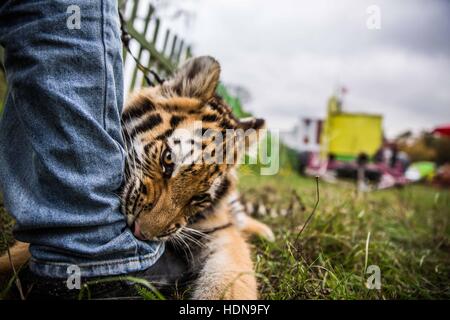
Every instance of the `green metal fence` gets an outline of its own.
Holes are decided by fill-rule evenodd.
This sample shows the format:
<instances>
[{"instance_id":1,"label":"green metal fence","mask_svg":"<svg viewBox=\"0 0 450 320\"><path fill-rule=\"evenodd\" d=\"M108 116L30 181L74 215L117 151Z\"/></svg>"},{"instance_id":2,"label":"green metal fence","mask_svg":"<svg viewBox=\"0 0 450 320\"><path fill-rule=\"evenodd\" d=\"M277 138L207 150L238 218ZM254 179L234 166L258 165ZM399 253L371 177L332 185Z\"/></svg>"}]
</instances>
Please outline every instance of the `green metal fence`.
<instances>
[{"instance_id":1,"label":"green metal fence","mask_svg":"<svg viewBox=\"0 0 450 320\"><path fill-rule=\"evenodd\" d=\"M119 4L122 9L126 23L126 27L132 38L130 45L134 56L143 66L154 69L159 73L164 76L171 74L181 62L191 56L191 48L181 37L170 30L171 29L162 30L160 18L156 16L155 9L152 5L143 7L141 1L137 0L122 0ZM144 79L139 83L138 76L141 71L136 65L133 58L124 49L124 64L130 63L129 60L135 65L132 72L129 90L131 91L144 85ZM162 46L157 47L157 42L161 43L160 37L163 37Z\"/></svg>"},{"instance_id":2,"label":"green metal fence","mask_svg":"<svg viewBox=\"0 0 450 320\"><path fill-rule=\"evenodd\" d=\"M174 71L180 63L192 55L191 48L180 36L172 32L170 29L162 30L161 25L161 21L156 15L154 7L150 5L146 8L142 8L142 3L147 3L147 1L133 0L124 0L119 3L125 18L126 29L132 38L134 43L130 46L133 54L138 61L144 66L155 70L165 78ZM145 79L142 77L139 81L139 76L142 71L138 67L128 52L124 48L124 66L131 62L133 66L130 83L128 90L132 91L145 85ZM234 113L239 117L250 116L243 109L239 99L230 95L225 86L221 84L218 89L219 93L229 104L233 109ZM163 36L162 46L157 47L158 42L161 44L160 36Z\"/></svg>"}]
</instances>

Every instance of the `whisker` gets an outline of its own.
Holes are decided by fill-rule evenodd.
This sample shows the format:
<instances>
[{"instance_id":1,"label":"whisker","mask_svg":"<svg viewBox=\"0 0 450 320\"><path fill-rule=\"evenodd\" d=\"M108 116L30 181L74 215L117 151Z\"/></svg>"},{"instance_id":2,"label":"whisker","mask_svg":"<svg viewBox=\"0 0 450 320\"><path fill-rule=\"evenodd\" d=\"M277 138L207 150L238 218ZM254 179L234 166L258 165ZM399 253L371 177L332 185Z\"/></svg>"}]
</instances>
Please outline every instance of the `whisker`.
<instances>
[{"instance_id":1,"label":"whisker","mask_svg":"<svg viewBox=\"0 0 450 320\"><path fill-rule=\"evenodd\" d=\"M194 260L194 258L193 254L189 245L184 239L179 232L178 234L174 235L185 245L186 249L187 249L192 261Z\"/></svg>"},{"instance_id":2,"label":"whisker","mask_svg":"<svg viewBox=\"0 0 450 320\"><path fill-rule=\"evenodd\" d=\"M187 227L184 227L183 230L187 232L185 233L190 233L194 235L197 235L205 239L209 240L213 238L213 237L196 229L191 228Z\"/></svg>"},{"instance_id":3,"label":"whisker","mask_svg":"<svg viewBox=\"0 0 450 320\"><path fill-rule=\"evenodd\" d=\"M187 233L185 233L182 231L181 230L181 235L185 237L186 240L190 241L198 246L202 247L206 247L206 245L202 242L196 239L192 236Z\"/></svg>"}]
</instances>

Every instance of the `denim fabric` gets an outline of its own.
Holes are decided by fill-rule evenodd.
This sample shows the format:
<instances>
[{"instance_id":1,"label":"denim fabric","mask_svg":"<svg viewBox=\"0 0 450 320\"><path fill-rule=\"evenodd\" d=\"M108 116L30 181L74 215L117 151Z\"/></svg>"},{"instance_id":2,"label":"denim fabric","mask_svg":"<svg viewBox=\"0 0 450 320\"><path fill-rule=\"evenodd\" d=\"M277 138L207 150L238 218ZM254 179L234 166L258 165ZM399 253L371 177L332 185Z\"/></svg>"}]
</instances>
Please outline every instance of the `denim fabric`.
<instances>
[{"instance_id":1,"label":"denim fabric","mask_svg":"<svg viewBox=\"0 0 450 320\"><path fill-rule=\"evenodd\" d=\"M119 280L121 276L115 277L107 277L116 281L104 282L104 277L98 277L83 279L80 282L80 288L83 289L88 285L89 291L80 292L80 290L74 289L68 289L66 279L47 278L38 276L25 267L20 270L19 275L21 283L22 291L27 293L26 300L53 300L57 299L70 300L79 298L80 293L84 293L84 298L96 299L138 299L143 297L136 290L135 283L131 282L126 279ZM167 298L176 298L180 292L185 292L191 288L195 283L201 270L201 266L193 266L189 261L189 256L180 248L175 247L169 243L165 247L163 255L149 268L143 271L129 273L128 276L143 279L149 282ZM20 293L14 285L11 291L9 291L7 299L20 299Z\"/></svg>"},{"instance_id":2,"label":"denim fabric","mask_svg":"<svg viewBox=\"0 0 450 320\"><path fill-rule=\"evenodd\" d=\"M120 211L117 190L122 183L125 152L120 131L120 117L123 101L122 50L116 0L44 0L10 0L0 4L0 43L5 49L5 63L9 88L7 101L0 125L0 184L6 208L16 220L15 237L19 240L31 243L30 269L41 276L61 278L67 277L67 266L74 264L80 266L83 277L122 274L147 269L158 259L164 249L161 243L139 241L131 234ZM81 29L69 29L66 22L73 12L66 12L70 5L79 6L81 15Z\"/></svg>"}]
</instances>

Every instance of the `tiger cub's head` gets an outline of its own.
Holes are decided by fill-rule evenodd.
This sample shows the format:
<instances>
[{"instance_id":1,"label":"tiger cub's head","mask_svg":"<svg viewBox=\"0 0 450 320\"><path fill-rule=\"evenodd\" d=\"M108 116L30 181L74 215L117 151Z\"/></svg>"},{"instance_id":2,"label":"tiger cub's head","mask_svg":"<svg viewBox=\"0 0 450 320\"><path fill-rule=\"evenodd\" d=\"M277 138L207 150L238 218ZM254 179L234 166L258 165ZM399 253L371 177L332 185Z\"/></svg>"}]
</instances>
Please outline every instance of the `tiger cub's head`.
<instances>
[{"instance_id":1,"label":"tiger cub's head","mask_svg":"<svg viewBox=\"0 0 450 320\"><path fill-rule=\"evenodd\" d=\"M235 167L238 161L251 144L258 140L259 130L264 127L264 121L260 119L240 120L233 116L231 110L216 93L220 75L220 64L212 57L199 57L188 61L179 69L171 79L156 87L144 89L134 95L127 105L122 116L124 135L128 149L125 184L121 195L122 211L126 214L128 223L138 238L149 240L166 240L184 227L193 216L219 205L233 187Z\"/></svg>"}]
</instances>

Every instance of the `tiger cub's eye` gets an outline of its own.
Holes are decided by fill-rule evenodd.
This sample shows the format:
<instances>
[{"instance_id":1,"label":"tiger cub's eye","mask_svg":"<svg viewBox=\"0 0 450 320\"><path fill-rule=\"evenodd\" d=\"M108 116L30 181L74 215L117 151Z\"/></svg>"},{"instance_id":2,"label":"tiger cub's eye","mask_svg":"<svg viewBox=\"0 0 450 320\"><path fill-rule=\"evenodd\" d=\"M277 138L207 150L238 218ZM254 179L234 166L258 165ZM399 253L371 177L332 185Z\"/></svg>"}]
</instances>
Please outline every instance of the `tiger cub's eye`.
<instances>
[{"instance_id":1,"label":"tiger cub's eye","mask_svg":"<svg viewBox=\"0 0 450 320\"><path fill-rule=\"evenodd\" d=\"M174 163L173 161L172 152L168 149L166 149L163 155L163 160L164 164L168 165L172 165Z\"/></svg>"},{"instance_id":2,"label":"tiger cub's eye","mask_svg":"<svg viewBox=\"0 0 450 320\"><path fill-rule=\"evenodd\" d=\"M162 154L161 159L161 163L163 172L165 177L169 177L172 175L174 167L174 162L173 155L170 149L166 149Z\"/></svg>"},{"instance_id":3,"label":"tiger cub's eye","mask_svg":"<svg viewBox=\"0 0 450 320\"><path fill-rule=\"evenodd\" d=\"M198 194L200 195L193 196L190 201L191 205L202 204L200 203L210 202L211 200L210 196L207 194Z\"/></svg>"}]
</instances>

